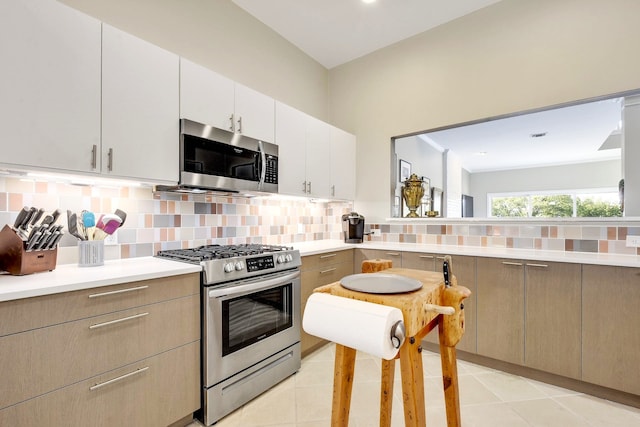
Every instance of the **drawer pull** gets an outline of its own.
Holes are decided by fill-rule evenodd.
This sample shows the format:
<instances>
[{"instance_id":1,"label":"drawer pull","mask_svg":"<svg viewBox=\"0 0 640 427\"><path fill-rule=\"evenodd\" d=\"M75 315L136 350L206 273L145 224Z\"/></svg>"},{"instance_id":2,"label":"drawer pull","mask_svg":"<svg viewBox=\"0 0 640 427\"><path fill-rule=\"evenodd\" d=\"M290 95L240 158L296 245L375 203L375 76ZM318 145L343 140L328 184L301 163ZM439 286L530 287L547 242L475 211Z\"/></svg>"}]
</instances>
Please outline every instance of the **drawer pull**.
<instances>
[{"instance_id":1,"label":"drawer pull","mask_svg":"<svg viewBox=\"0 0 640 427\"><path fill-rule=\"evenodd\" d=\"M400 253L388 253L390 252L386 253L386 255L393 256L400 256Z\"/></svg>"},{"instance_id":2,"label":"drawer pull","mask_svg":"<svg viewBox=\"0 0 640 427\"><path fill-rule=\"evenodd\" d=\"M522 266L523 264L521 263L505 261L502 261L502 264L505 265L518 266Z\"/></svg>"},{"instance_id":3,"label":"drawer pull","mask_svg":"<svg viewBox=\"0 0 640 427\"><path fill-rule=\"evenodd\" d=\"M435 257L431 255L420 255L419 258L432 259Z\"/></svg>"},{"instance_id":4,"label":"drawer pull","mask_svg":"<svg viewBox=\"0 0 640 427\"><path fill-rule=\"evenodd\" d=\"M93 391L100 388L116 382L135 375L139 374L148 370L150 368L147 366L137 370L123 375L104 382L96 384L88 389L91 391Z\"/></svg>"},{"instance_id":5,"label":"drawer pull","mask_svg":"<svg viewBox=\"0 0 640 427\"><path fill-rule=\"evenodd\" d=\"M436 259L443 260L445 259L445 256L437 256Z\"/></svg>"},{"instance_id":6,"label":"drawer pull","mask_svg":"<svg viewBox=\"0 0 640 427\"><path fill-rule=\"evenodd\" d=\"M527 263L526 266L531 267L548 268L548 265L543 264L531 263Z\"/></svg>"},{"instance_id":7,"label":"drawer pull","mask_svg":"<svg viewBox=\"0 0 640 427\"><path fill-rule=\"evenodd\" d=\"M147 316L149 313L147 312L146 312L118 319L102 323L96 324L89 326L89 329L95 329L106 326L119 323L122 322L139 318Z\"/></svg>"},{"instance_id":8,"label":"drawer pull","mask_svg":"<svg viewBox=\"0 0 640 427\"><path fill-rule=\"evenodd\" d=\"M91 294L87 297L91 298L95 298L105 296L114 295L129 292L145 289L149 287L148 285L144 285L146 286L142 286L124 289L107 292L95 294Z\"/></svg>"},{"instance_id":9,"label":"drawer pull","mask_svg":"<svg viewBox=\"0 0 640 427\"><path fill-rule=\"evenodd\" d=\"M329 254L320 256L320 259L322 259L334 257L338 254L335 253L331 253L333 254Z\"/></svg>"},{"instance_id":10,"label":"drawer pull","mask_svg":"<svg viewBox=\"0 0 640 427\"><path fill-rule=\"evenodd\" d=\"M336 268L331 268L329 269L320 271L319 273L322 274L324 274L332 272L336 270Z\"/></svg>"}]
</instances>

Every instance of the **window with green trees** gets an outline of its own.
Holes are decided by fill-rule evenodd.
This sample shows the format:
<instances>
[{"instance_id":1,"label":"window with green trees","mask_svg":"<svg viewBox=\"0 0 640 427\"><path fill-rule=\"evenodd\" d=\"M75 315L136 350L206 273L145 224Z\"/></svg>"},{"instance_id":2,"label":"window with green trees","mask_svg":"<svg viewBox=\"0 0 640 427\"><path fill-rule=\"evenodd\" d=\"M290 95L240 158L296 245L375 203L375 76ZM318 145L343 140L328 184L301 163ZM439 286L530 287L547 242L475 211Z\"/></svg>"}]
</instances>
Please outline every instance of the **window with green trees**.
<instances>
[{"instance_id":1,"label":"window with green trees","mask_svg":"<svg viewBox=\"0 0 640 427\"><path fill-rule=\"evenodd\" d=\"M522 194L489 194L490 217L530 217L547 218L570 217L618 217L622 215L617 191L596 192L590 191L588 192L576 190L560 193L546 193L542 192Z\"/></svg>"}]
</instances>

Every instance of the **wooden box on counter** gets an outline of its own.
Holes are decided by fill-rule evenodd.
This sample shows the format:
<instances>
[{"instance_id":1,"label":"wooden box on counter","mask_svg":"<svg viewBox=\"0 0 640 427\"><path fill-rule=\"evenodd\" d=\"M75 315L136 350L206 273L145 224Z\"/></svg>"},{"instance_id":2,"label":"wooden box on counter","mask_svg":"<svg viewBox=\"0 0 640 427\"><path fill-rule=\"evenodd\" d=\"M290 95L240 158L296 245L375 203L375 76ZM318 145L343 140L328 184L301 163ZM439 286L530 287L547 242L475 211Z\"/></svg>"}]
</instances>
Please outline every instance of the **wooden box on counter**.
<instances>
[{"instance_id":1,"label":"wooden box on counter","mask_svg":"<svg viewBox=\"0 0 640 427\"><path fill-rule=\"evenodd\" d=\"M55 269L57 260L57 247L52 249L27 251L25 247L26 243L21 239L11 227L6 224L0 232L0 270L6 271L13 275L24 275L44 271L50 271Z\"/></svg>"}]
</instances>

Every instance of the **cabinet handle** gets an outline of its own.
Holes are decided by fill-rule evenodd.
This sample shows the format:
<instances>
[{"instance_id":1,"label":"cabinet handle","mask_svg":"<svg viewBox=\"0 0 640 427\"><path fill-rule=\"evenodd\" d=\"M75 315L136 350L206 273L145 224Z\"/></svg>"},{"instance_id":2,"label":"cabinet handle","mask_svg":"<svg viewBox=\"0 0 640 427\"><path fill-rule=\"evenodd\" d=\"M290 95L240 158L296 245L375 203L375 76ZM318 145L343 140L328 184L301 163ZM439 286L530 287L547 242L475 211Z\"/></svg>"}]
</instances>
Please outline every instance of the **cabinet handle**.
<instances>
[{"instance_id":1,"label":"cabinet handle","mask_svg":"<svg viewBox=\"0 0 640 427\"><path fill-rule=\"evenodd\" d=\"M229 118L230 122L229 130L235 133L235 126L234 115L233 112Z\"/></svg>"},{"instance_id":2,"label":"cabinet handle","mask_svg":"<svg viewBox=\"0 0 640 427\"><path fill-rule=\"evenodd\" d=\"M320 271L319 274L324 274L332 272L336 270L336 268L331 268L329 269Z\"/></svg>"},{"instance_id":3,"label":"cabinet handle","mask_svg":"<svg viewBox=\"0 0 640 427\"><path fill-rule=\"evenodd\" d=\"M445 259L445 256L437 256L436 259L443 260Z\"/></svg>"},{"instance_id":4,"label":"cabinet handle","mask_svg":"<svg viewBox=\"0 0 640 427\"><path fill-rule=\"evenodd\" d=\"M94 144L92 147L91 156L91 167L92 169L96 169L97 167L97 145Z\"/></svg>"},{"instance_id":5,"label":"cabinet handle","mask_svg":"<svg viewBox=\"0 0 640 427\"><path fill-rule=\"evenodd\" d=\"M400 253L386 253L386 255L393 256L400 256Z\"/></svg>"},{"instance_id":6,"label":"cabinet handle","mask_svg":"<svg viewBox=\"0 0 640 427\"><path fill-rule=\"evenodd\" d=\"M522 266L523 264L521 263L505 261L503 261L502 264L505 265L518 266Z\"/></svg>"},{"instance_id":7,"label":"cabinet handle","mask_svg":"<svg viewBox=\"0 0 640 427\"><path fill-rule=\"evenodd\" d=\"M89 329L95 329L106 326L119 323L122 322L139 318L149 315L149 313L147 312L146 312L138 314L118 319L102 323L96 324L89 326Z\"/></svg>"},{"instance_id":8,"label":"cabinet handle","mask_svg":"<svg viewBox=\"0 0 640 427\"><path fill-rule=\"evenodd\" d=\"M149 287L148 285L143 285L145 286L142 286L130 288L118 290L95 294L91 294L87 297L91 298L95 298L99 297L112 295L141 290L145 289Z\"/></svg>"},{"instance_id":9,"label":"cabinet handle","mask_svg":"<svg viewBox=\"0 0 640 427\"><path fill-rule=\"evenodd\" d=\"M543 264L531 263L527 263L526 266L531 267L548 268L548 265Z\"/></svg>"},{"instance_id":10,"label":"cabinet handle","mask_svg":"<svg viewBox=\"0 0 640 427\"><path fill-rule=\"evenodd\" d=\"M329 258L334 257L338 255L335 253L331 253L333 254L321 255L320 258L321 259Z\"/></svg>"},{"instance_id":11,"label":"cabinet handle","mask_svg":"<svg viewBox=\"0 0 640 427\"><path fill-rule=\"evenodd\" d=\"M331 189L331 193L332 197L335 196L335 185L332 185Z\"/></svg>"},{"instance_id":12,"label":"cabinet handle","mask_svg":"<svg viewBox=\"0 0 640 427\"><path fill-rule=\"evenodd\" d=\"M311 194L311 184L310 180L307 184L307 193L310 194Z\"/></svg>"},{"instance_id":13,"label":"cabinet handle","mask_svg":"<svg viewBox=\"0 0 640 427\"><path fill-rule=\"evenodd\" d=\"M238 125L238 133L242 133L242 117L240 116L237 121Z\"/></svg>"},{"instance_id":14,"label":"cabinet handle","mask_svg":"<svg viewBox=\"0 0 640 427\"><path fill-rule=\"evenodd\" d=\"M435 257L431 255L420 255L419 258L432 259Z\"/></svg>"},{"instance_id":15,"label":"cabinet handle","mask_svg":"<svg viewBox=\"0 0 640 427\"><path fill-rule=\"evenodd\" d=\"M93 391L100 388L124 379L141 373L144 372L149 369L149 366L145 366L134 371L123 375L104 382L96 384L88 389L91 391Z\"/></svg>"},{"instance_id":16,"label":"cabinet handle","mask_svg":"<svg viewBox=\"0 0 640 427\"><path fill-rule=\"evenodd\" d=\"M113 149L111 148L109 148L108 153L108 160L107 167L108 171L112 171L113 163Z\"/></svg>"},{"instance_id":17,"label":"cabinet handle","mask_svg":"<svg viewBox=\"0 0 640 427\"><path fill-rule=\"evenodd\" d=\"M304 181L303 184L303 193L305 193L306 195L307 189L306 191L307 186L306 185L306 181Z\"/></svg>"}]
</instances>

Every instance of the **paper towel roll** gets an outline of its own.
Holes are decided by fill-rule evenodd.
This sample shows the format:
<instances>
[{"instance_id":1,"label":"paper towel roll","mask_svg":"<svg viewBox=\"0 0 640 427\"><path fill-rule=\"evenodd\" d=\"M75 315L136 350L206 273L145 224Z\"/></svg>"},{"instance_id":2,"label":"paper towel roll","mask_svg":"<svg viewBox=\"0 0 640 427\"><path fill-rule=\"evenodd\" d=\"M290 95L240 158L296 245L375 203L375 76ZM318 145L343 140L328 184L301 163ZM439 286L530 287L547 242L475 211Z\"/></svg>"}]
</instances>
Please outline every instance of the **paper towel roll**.
<instances>
[{"instance_id":1,"label":"paper towel roll","mask_svg":"<svg viewBox=\"0 0 640 427\"><path fill-rule=\"evenodd\" d=\"M394 347L390 336L392 327L399 321L403 320L402 312L398 308L346 298L334 296L326 293L313 293L307 301L303 318L303 328L306 333L358 350L389 360L393 359L399 350Z\"/></svg>"}]
</instances>

